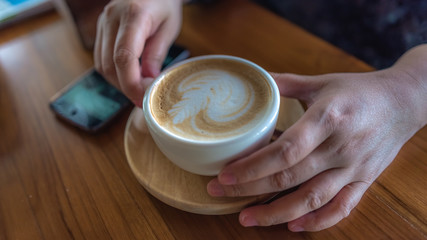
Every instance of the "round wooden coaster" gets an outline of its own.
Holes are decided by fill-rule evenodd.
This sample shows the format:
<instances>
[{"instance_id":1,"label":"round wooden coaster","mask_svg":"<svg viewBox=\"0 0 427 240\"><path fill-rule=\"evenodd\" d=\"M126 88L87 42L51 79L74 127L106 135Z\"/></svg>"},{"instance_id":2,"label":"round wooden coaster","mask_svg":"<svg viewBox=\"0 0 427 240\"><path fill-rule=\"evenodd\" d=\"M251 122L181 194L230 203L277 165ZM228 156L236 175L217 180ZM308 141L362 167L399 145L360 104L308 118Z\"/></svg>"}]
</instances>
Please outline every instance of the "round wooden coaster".
<instances>
[{"instance_id":1,"label":"round wooden coaster","mask_svg":"<svg viewBox=\"0 0 427 240\"><path fill-rule=\"evenodd\" d=\"M127 159L131 169L138 180L148 192L160 200L169 205L182 210L194 213L210 215L215 215L228 214L238 212L248 206L267 200L272 195L266 195L250 197L229 197L215 198L208 195L206 188L207 184L213 177L202 176L190 173L178 167L168 160L157 147L150 135L145 123L145 118L141 109L135 108L132 112L127 123L124 142ZM293 100L282 99L278 126L286 127L278 129L284 130L299 118L303 112L302 108L298 102Z\"/></svg>"}]
</instances>

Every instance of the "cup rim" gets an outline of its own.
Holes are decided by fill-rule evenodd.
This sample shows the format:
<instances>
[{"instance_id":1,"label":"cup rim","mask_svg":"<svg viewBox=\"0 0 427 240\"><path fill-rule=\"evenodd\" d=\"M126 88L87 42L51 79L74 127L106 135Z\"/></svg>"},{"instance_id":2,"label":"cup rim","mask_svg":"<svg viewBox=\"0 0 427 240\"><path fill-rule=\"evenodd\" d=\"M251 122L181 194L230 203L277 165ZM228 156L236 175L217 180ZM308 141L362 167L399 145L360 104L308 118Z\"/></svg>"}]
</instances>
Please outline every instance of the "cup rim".
<instances>
[{"instance_id":1,"label":"cup rim","mask_svg":"<svg viewBox=\"0 0 427 240\"><path fill-rule=\"evenodd\" d=\"M148 125L150 125L155 128L154 130L159 132L164 135L166 135L170 138L183 143L195 144L199 145L226 144L246 138L250 136L254 137L258 135L266 133L270 128L270 126L276 122L279 113L280 101L280 94L276 83L271 75L263 68L253 62L246 59L234 56L228 55L212 54L214 55L205 55L188 58L173 65L162 71L160 75L156 77L145 92L143 99L143 108L144 116ZM201 140L186 138L178 135L168 130L159 124L151 113L150 100L152 92L156 85L158 85L165 75L177 67L193 61L203 60L204 59L229 59L243 63L252 67L263 75L269 84L272 94L272 106L267 111L267 122L263 125L265 125L260 131L258 126L262 123L257 123L254 128L236 136L217 139L199 139Z\"/></svg>"}]
</instances>

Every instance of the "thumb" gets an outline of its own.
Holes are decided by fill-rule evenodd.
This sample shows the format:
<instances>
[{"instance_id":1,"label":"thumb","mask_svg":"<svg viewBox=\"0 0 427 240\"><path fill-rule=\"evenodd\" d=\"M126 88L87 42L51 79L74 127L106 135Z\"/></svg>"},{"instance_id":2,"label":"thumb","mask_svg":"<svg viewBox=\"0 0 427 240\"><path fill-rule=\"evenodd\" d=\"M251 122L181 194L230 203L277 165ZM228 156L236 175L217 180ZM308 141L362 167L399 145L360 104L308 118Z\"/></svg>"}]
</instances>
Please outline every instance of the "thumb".
<instances>
[{"instance_id":1,"label":"thumb","mask_svg":"<svg viewBox=\"0 0 427 240\"><path fill-rule=\"evenodd\" d=\"M305 102L309 101L320 87L322 82L315 80L315 77L288 73L270 73L275 81L279 89L281 95L285 97L294 98L301 100Z\"/></svg>"}]
</instances>

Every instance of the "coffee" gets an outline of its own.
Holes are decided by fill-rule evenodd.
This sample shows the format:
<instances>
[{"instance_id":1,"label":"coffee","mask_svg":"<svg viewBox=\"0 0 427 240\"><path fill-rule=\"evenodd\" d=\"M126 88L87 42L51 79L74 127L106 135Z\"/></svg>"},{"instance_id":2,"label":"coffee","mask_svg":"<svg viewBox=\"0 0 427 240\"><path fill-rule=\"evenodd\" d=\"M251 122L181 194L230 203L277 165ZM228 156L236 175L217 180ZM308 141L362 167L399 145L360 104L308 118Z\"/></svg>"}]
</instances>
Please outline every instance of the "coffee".
<instances>
[{"instance_id":1,"label":"coffee","mask_svg":"<svg viewBox=\"0 0 427 240\"><path fill-rule=\"evenodd\" d=\"M150 98L150 104L151 112L155 119L162 127L175 134L184 138L198 140L209 140L229 138L243 134L261 123L272 103L272 91L265 76L255 69L245 63L230 59L204 59L197 61L185 63L167 72L153 89Z\"/></svg>"},{"instance_id":2,"label":"coffee","mask_svg":"<svg viewBox=\"0 0 427 240\"><path fill-rule=\"evenodd\" d=\"M217 175L223 167L231 161L247 155L268 144L274 131L280 109L280 97L279 90L274 80L266 71L256 64L244 59L232 56L220 55L208 55L188 59L170 68L159 75L145 93L143 101L143 110L146 125L154 141L161 152L176 165L185 170L197 174L211 176Z\"/></svg>"}]
</instances>

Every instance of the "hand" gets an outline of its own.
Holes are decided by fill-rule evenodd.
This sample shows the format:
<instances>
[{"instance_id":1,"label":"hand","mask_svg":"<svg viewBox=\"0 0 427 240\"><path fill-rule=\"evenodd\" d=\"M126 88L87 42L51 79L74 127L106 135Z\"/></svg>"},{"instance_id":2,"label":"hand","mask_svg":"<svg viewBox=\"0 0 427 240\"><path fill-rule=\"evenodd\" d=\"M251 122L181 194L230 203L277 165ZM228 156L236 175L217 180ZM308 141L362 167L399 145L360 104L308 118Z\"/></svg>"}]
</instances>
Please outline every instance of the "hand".
<instances>
[{"instance_id":1,"label":"hand","mask_svg":"<svg viewBox=\"0 0 427 240\"><path fill-rule=\"evenodd\" d=\"M304 76L292 74L272 74L276 81L283 96L297 98L307 104L308 108L305 114L292 126L281 135L279 139L266 147L246 157L233 162L224 168L217 177L210 182L207 187L208 193L213 196L245 196L276 192L298 186L297 190L278 199L269 204L250 207L240 213L239 220L243 226L266 226L288 222L288 228L292 231L318 231L332 226L348 215L357 204L368 187L393 160L404 143L427 122L427 83L425 70L418 71L427 62L425 45L422 57L411 52L393 67L386 70L367 73L353 73L331 74L316 76ZM421 66L414 71L406 65L417 62ZM419 71L424 71L421 78L414 77ZM413 61L413 57L420 57L419 61Z\"/></svg>"},{"instance_id":2,"label":"hand","mask_svg":"<svg viewBox=\"0 0 427 240\"><path fill-rule=\"evenodd\" d=\"M161 66L166 55L169 47L176 37L179 31L181 23L182 7L182 0L112 0L104 9L98 20L97 33L94 54L95 68L112 84L117 88L122 90L124 94L138 106L141 107L143 95L146 88L150 83L160 72ZM142 57L140 65L139 58Z\"/></svg>"}]
</instances>

